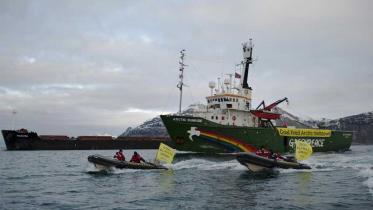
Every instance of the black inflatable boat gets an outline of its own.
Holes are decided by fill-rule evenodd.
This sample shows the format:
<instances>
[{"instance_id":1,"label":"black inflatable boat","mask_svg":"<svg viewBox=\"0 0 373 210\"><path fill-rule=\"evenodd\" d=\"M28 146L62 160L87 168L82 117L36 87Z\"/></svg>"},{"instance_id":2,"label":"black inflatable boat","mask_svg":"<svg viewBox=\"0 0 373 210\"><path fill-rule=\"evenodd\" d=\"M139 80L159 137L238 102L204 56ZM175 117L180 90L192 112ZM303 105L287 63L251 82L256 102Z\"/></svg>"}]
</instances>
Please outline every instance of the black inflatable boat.
<instances>
[{"instance_id":1,"label":"black inflatable boat","mask_svg":"<svg viewBox=\"0 0 373 210\"><path fill-rule=\"evenodd\" d=\"M237 158L238 162L245 166L250 170L254 172L262 171L263 170L275 168L290 169L311 169L311 167L305 164L303 164L293 161L289 161L270 159L265 157L259 156L254 153L238 153L236 157Z\"/></svg>"},{"instance_id":2,"label":"black inflatable boat","mask_svg":"<svg viewBox=\"0 0 373 210\"><path fill-rule=\"evenodd\" d=\"M94 164L96 168L101 169L99 170L108 169L114 167L120 169L169 169L165 167L164 166L147 162L143 163L136 163L125 161L119 161L115 159L99 155L91 155L89 156L88 157L88 161Z\"/></svg>"}]
</instances>

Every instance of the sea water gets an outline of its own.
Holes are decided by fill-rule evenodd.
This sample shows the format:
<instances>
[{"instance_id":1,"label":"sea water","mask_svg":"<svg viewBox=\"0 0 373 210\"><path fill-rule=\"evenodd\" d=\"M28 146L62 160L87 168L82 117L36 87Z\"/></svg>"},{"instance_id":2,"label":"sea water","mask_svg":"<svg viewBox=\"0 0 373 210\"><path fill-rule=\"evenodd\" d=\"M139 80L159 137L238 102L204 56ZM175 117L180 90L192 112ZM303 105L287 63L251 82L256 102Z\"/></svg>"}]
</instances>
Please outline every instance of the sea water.
<instances>
[{"instance_id":1,"label":"sea water","mask_svg":"<svg viewBox=\"0 0 373 210\"><path fill-rule=\"evenodd\" d=\"M340 153L317 153L304 162L311 166L312 170L278 170L268 173L251 173L234 159L214 157L208 158L178 155L173 164L167 166L172 170L116 170L99 172L87 160L87 155L96 154L111 156L116 152L114 150L96 151L0 151L0 209L133 209L362 209L366 210L373 209L373 146L351 146L351 151ZM156 150L139 150L140 154L147 160L153 160ZM127 159L132 155L133 151L124 151Z\"/></svg>"}]
</instances>

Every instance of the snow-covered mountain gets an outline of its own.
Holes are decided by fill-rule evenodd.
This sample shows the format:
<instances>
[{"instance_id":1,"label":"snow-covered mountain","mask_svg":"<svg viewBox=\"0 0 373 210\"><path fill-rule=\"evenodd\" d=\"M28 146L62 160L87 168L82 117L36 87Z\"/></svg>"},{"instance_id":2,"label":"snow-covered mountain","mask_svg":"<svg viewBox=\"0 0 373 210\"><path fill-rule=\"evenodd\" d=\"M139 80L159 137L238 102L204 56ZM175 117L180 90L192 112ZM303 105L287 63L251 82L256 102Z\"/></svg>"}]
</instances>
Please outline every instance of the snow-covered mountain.
<instances>
[{"instance_id":1,"label":"snow-covered mountain","mask_svg":"<svg viewBox=\"0 0 373 210\"><path fill-rule=\"evenodd\" d=\"M336 130L343 130L354 131L353 138L353 143L373 144L373 111L356 115L346 117L338 119L330 120L329 119L315 120L309 117L300 117L292 114L278 107L274 108L274 111L283 115L280 120L276 120L275 124L279 126L283 125L292 126L299 128L322 128ZM119 136L149 136L153 137L157 136L168 137L168 134L159 116L153 117L153 119L146 121L142 124L134 128L129 127L125 132ZM183 111L182 114L187 115L195 113L205 109L207 107L202 104L192 104Z\"/></svg>"},{"instance_id":2,"label":"snow-covered mountain","mask_svg":"<svg viewBox=\"0 0 373 210\"><path fill-rule=\"evenodd\" d=\"M274 112L282 114L280 119L275 121L275 124L279 126L285 125L288 126L293 126L297 128L317 128L318 121L308 117L306 118L297 116L286 111L285 110L278 107L273 108Z\"/></svg>"},{"instance_id":3,"label":"snow-covered mountain","mask_svg":"<svg viewBox=\"0 0 373 210\"><path fill-rule=\"evenodd\" d=\"M134 128L129 127L120 136L140 136L161 137L167 137L169 136L161 120L160 116L157 116L153 118L153 119L145 121L144 123ZM183 111L182 114L187 115L191 115L202 110L206 109L206 106L202 104L192 104Z\"/></svg>"},{"instance_id":4,"label":"snow-covered mountain","mask_svg":"<svg viewBox=\"0 0 373 210\"><path fill-rule=\"evenodd\" d=\"M165 127L164 126L162 121L161 120L160 116L157 116L152 119L147 121L146 121L142 124L134 128L129 127L129 128L126 129L125 132L120 135L121 136L142 136L157 137L161 137L168 136L168 134Z\"/></svg>"},{"instance_id":5,"label":"snow-covered mountain","mask_svg":"<svg viewBox=\"0 0 373 210\"><path fill-rule=\"evenodd\" d=\"M355 143L368 144L373 144L373 110L372 112L362 113L363 114L354 115L338 119L332 120L325 120L325 119L319 122L318 125L321 128L325 128L335 130L344 130L353 131L353 142Z\"/></svg>"}]
</instances>

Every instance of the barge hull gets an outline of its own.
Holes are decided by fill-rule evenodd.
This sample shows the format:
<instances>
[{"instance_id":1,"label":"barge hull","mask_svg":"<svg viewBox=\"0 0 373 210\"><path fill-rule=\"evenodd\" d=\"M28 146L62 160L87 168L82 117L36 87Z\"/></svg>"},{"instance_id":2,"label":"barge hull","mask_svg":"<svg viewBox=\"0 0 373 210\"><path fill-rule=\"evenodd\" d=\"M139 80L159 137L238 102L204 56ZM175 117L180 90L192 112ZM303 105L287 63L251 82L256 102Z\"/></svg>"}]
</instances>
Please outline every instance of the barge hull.
<instances>
[{"instance_id":1,"label":"barge hull","mask_svg":"<svg viewBox=\"0 0 373 210\"><path fill-rule=\"evenodd\" d=\"M136 137L120 137L116 139L104 140L94 140L96 139L88 140L70 140L59 140L43 139L38 136L37 133L32 132L22 133L12 130L2 130L2 134L6 145L7 150L98 150L121 149L158 149L161 142L166 143L170 141L166 138Z\"/></svg>"}]
</instances>

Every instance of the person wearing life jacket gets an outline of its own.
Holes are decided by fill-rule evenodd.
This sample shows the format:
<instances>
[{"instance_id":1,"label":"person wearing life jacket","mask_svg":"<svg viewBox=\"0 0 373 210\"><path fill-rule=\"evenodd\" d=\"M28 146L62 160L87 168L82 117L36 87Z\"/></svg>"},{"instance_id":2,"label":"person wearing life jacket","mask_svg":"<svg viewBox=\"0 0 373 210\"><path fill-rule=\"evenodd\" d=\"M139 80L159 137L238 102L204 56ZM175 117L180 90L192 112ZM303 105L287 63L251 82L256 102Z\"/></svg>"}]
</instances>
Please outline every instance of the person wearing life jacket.
<instances>
[{"instance_id":1,"label":"person wearing life jacket","mask_svg":"<svg viewBox=\"0 0 373 210\"><path fill-rule=\"evenodd\" d=\"M121 148L117 153L116 151L116 155L115 153L114 158L115 158L120 161L125 161L125 157Z\"/></svg>"},{"instance_id":2,"label":"person wearing life jacket","mask_svg":"<svg viewBox=\"0 0 373 210\"><path fill-rule=\"evenodd\" d=\"M287 161L287 158L280 155L281 154L276 153L271 150L270 150L268 158L273 159L277 161L278 160L282 160Z\"/></svg>"},{"instance_id":3,"label":"person wearing life jacket","mask_svg":"<svg viewBox=\"0 0 373 210\"><path fill-rule=\"evenodd\" d=\"M263 146L261 146L260 149L255 152L256 155L264 157L269 158L270 153L266 150L265 150Z\"/></svg>"},{"instance_id":4,"label":"person wearing life jacket","mask_svg":"<svg viewBox=\"0 0 373 210\"><path fill-rule=\"evenodd\" d=\"M142 161L145 162L145 160L135 151L130 161L130 162L139 163Z\"/></svg>"}]
</instances>

